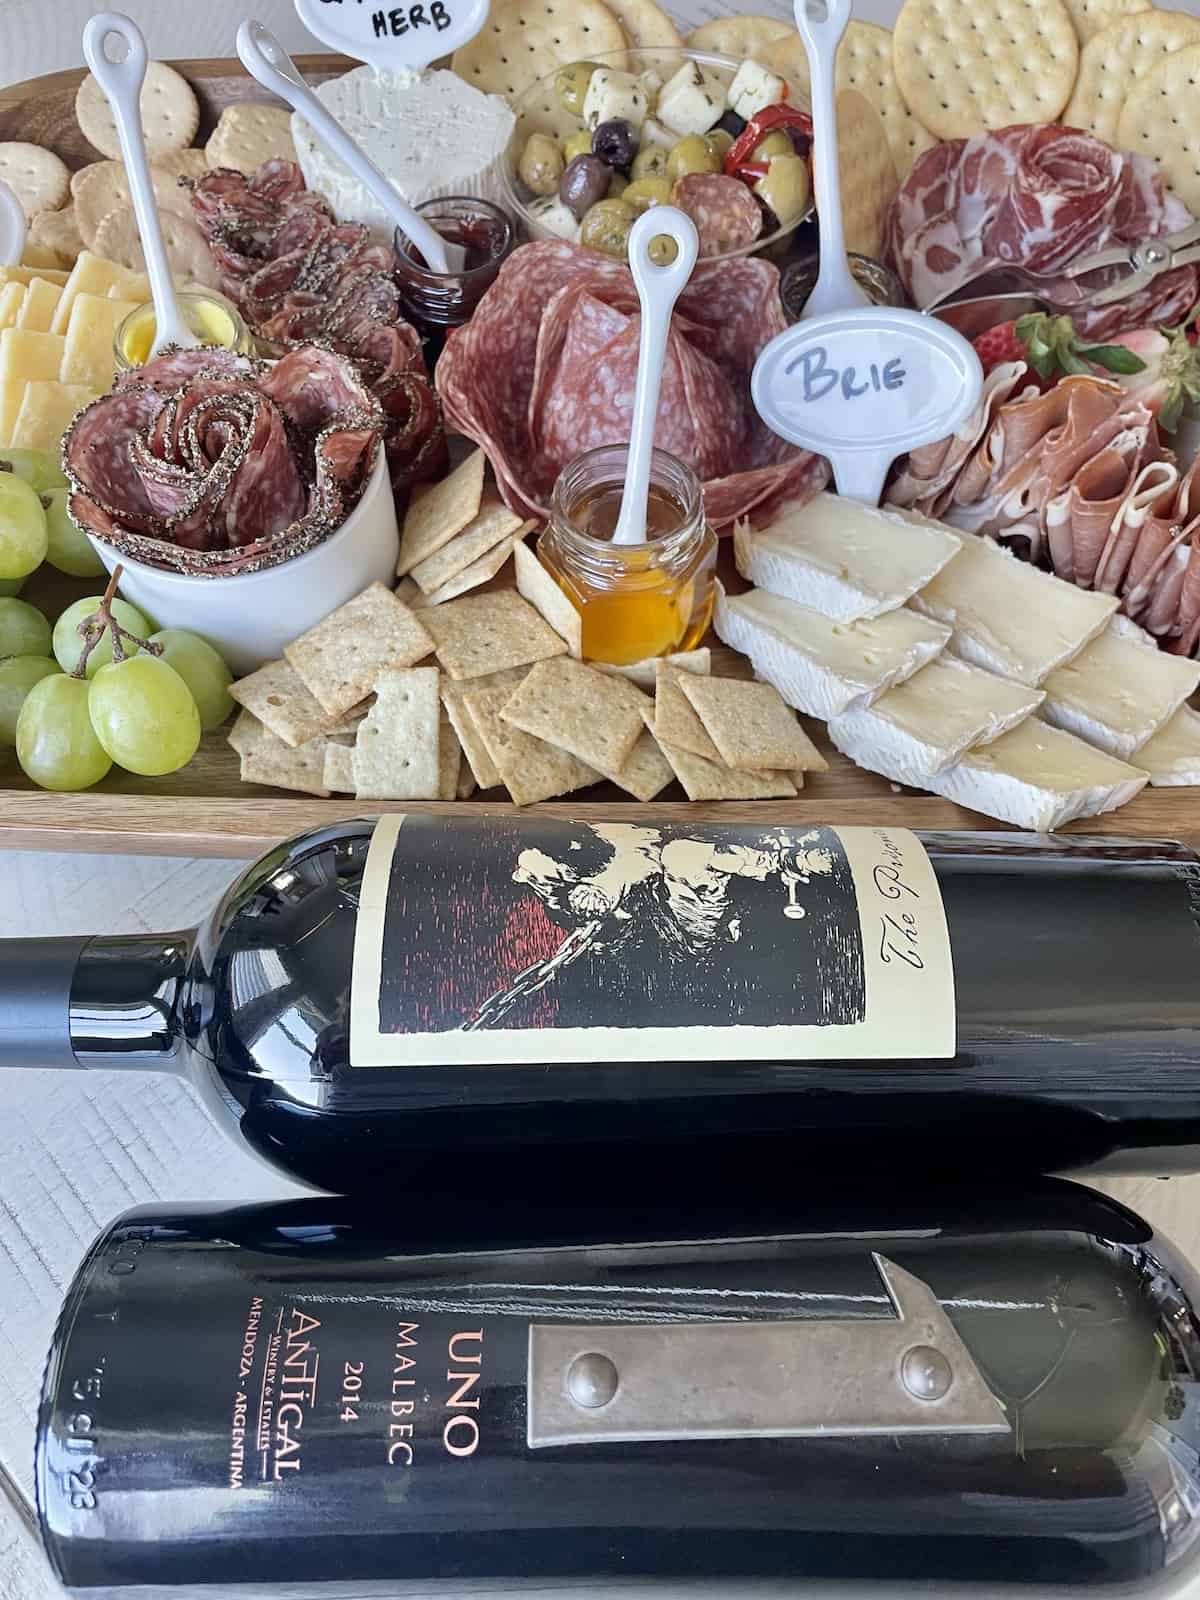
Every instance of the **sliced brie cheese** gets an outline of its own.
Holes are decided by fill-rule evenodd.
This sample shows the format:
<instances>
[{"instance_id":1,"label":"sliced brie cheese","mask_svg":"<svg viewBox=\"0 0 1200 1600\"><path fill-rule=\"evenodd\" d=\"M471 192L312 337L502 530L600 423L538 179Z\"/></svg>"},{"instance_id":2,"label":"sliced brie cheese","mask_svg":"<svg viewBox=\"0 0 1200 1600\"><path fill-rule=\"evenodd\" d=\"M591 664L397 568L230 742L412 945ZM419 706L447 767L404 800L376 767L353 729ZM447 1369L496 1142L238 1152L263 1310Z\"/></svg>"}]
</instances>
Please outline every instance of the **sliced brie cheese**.
<instances>
[{"instance_id":1,"label":"sliced brie cheese","mask_svg":"<svg viewBox=\"0 0 1200 1600\"><path fill-rule=\"evenodd\" d=\"M1039 685L1054 669L1077 654L1104 629L1119 604L1115 596L1082 590L1017 558L990 539L961 533L962 548L913 599L913 606L953 628L952 649L962 657L999 674L1033 686Z\"/></svg>"},{"instance_id":2,"label":"sliced brie cheese","mask_svg":"<svg viewBox=\"0 0 1200 1600\"><path fill-rule=\"evenodd\" d=\"M1163 728L1141 747L1137 755L1137 765L1150 773L1150 784L1155 787L1200 785L1200 714L1186 706L1179 709Z\"/></svg>"},{"instance_id":3,"label":"sliced brie cheese","mask_svg":"<svg viewBox=\"0 0 1200 1600\"><path fill-rule=\"evenodd\" d=\"M735 531L735 559L742 575L762 589L785 596L840 621L874 617L899 607L930 582L962 547L959 535L923 517L882 510L823 492L759 532L740 525Z\"/></svg>"},{"instance_id":4,"label":"sliced brie cheese","mask_svg":"<svg viewBox=\"0 0 1200 1600\"><path fill-rule=\"evenodd\" d=\"M950 629L902 607L876 619L849 623L836 621L791 600L756 590L732 598L718 585L715 625L719 638L749 657L759 677L774 685L788 703L803 713L829 719L859 699L872 699L913 675L941 652L949 638Z\"/></svg>"},{"instance_id":5,"label":"sliced brie cheese","mask_svg":"<svg viewBox=\"0 0 1200 1600\"><path fill-rule=\"evenodd\" d=\"M411 206L446 195L474 195L504 205L502 170L505 152L515 126L515 114L501 95L485 94L451 71L381 71L365 65L317 86L318 97ZM322 192L340 221L358 221L383 230L390 240L395 224L372 195L326 147L298 113L290 122L298 160L309 188Z\"/></svg>"},{"instance_id":6,"label":"sliced brie cheese","mask_svg":"<svg viewBox=\"0 0 1200 1600\"><path fill-rule=\"evenodd\" d=\"M1042 714L1046 720L1115 755L1128 758L1166 724L1200 685L1200 663L1161 651L1151 636L1126 617L1117 615L1107 628L1075 657L1054 670L1045 681L1046 703Z\"/></svg>"},{"instance_id":7,"label":"sliced brie cheese","mask_svg":"<svg viewBox=\"0 0 1200 1600\"><path fill-rule=\"evenodd\" d=\"M926 788L931 777L959 759L970 748L988 744L1028 717L1043 700L1041 692L943 654L903 683L893 687L870 705L854 705L829 721L829 733L836 747L860 766L903 784Z\"/></svg>"},{"instance_id":8,"label":"sliced brie cheese","mask_svg":"<svg viewBox=\"0 0 1200 1600\"><path fill-rule=\"evenodd\" d=\"M930 778L927 786L934 792L965 807L1030 830L1049 831L1079 817L1089 817L1116 809L1134 797L1148 781L1148 774L1092 747L1074 736L1031 717L990 744L970 750L959 762Z\"/></svg>"}]
</instances>

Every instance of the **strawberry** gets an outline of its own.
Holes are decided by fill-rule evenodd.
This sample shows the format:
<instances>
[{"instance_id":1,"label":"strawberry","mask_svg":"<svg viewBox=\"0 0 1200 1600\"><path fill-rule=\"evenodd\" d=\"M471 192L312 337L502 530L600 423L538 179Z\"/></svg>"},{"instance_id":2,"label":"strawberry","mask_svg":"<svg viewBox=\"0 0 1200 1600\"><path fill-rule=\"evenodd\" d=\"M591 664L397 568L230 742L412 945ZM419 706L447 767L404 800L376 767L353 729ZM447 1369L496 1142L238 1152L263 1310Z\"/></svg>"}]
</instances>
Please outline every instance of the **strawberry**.
<instances>
[{"instance_id":1,"label":"strawberry","mask_svg":"<svg viewBox=\"0 0 1200 1600\"><path fill-rule=\"evenodd\" d=\"M1016 333L1017 323L1012 320L999 324L973 339L973 347L980 360L985 377L997 366L1007 363L1027 360L1026 348L1023 340Z\"/></svg>"}]
</instances>

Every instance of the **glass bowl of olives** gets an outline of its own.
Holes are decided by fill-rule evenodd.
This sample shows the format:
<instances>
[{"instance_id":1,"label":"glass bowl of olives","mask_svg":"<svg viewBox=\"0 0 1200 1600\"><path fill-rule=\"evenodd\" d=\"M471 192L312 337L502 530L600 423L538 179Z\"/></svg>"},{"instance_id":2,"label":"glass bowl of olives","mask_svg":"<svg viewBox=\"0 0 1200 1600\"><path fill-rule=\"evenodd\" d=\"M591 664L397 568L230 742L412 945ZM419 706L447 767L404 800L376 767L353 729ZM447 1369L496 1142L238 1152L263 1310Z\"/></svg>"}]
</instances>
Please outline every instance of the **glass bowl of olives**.
<instances>
[{"instance_id":1,"label":"glass bowl of olives","mask_svg":"<svg viewBox=\"0 0 1200 1600\"><path fill-rule=\"evenodd\" d=\"M729 100L741 63L723 55L680 48L645 48L611 52L565 64L532 85L515 101L516 125L502 168L507 204L523 240L563 238L619 260L626 259L629 230L640 213L656 204L674 203L693 216L700 234L702 260L715 261L759 252L779 261L789 252L796 229L813 214L808 156L811 128L803 102L759 108L748 125ZM756 138L759 117L771 126Z\"/></svg>"}]
</instances>

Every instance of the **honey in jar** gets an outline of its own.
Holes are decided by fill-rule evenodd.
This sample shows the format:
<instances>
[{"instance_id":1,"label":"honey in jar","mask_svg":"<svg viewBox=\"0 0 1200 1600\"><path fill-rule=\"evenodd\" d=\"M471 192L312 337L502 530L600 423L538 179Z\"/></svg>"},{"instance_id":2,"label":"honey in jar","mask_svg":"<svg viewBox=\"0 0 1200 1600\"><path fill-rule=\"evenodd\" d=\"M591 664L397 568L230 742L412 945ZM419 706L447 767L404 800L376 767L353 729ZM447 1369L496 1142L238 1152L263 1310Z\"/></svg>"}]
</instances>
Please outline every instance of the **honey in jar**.
<instances>
[{"instance_id":1,"label":"honey in jar","mask_svg":"<svg viewBox=\"0 0 1200 1600\"><path fill-rule=\"evenodd\" d=\"M653 452L645 543L617 546L611 541L618 520L626 470L627 446L610 444L583 453L564 468L556 482L549 525L538 543L538 557L581 614L583 658L619 665L697 647L707 631L713 610L717 541L705 522L702 487L687 464L661 449Z\"/></svg>"}]
</instances>

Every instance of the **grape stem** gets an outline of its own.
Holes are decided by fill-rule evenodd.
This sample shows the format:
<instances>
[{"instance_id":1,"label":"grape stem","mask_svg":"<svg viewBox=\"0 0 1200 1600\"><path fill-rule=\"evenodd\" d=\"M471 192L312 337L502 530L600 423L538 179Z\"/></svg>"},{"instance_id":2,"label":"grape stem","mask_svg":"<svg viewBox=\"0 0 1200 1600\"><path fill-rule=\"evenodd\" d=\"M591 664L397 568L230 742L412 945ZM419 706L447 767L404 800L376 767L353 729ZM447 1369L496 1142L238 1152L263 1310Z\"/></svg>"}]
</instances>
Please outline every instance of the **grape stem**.
<instances>
[{"instance_id":1,"label":"grape stem","mask_svg":"<svg viewBox=\"0 0 1200 1600\"><path fill-rule=\"evenodd\" d=\"M128 655L144 651L153 655L162 655L163 646L133 634L118 623L112 609L123 568L119 563L113 571L97 610L81 620L76 629L83 642L81 656L71 676L80 679L86 677L86 668L92 653L107 632L112 634L112 659L114 664L124 661ZM126 641L134 646L133 650L127 652L125 648Z\"/></svg>"}]
</instances>

